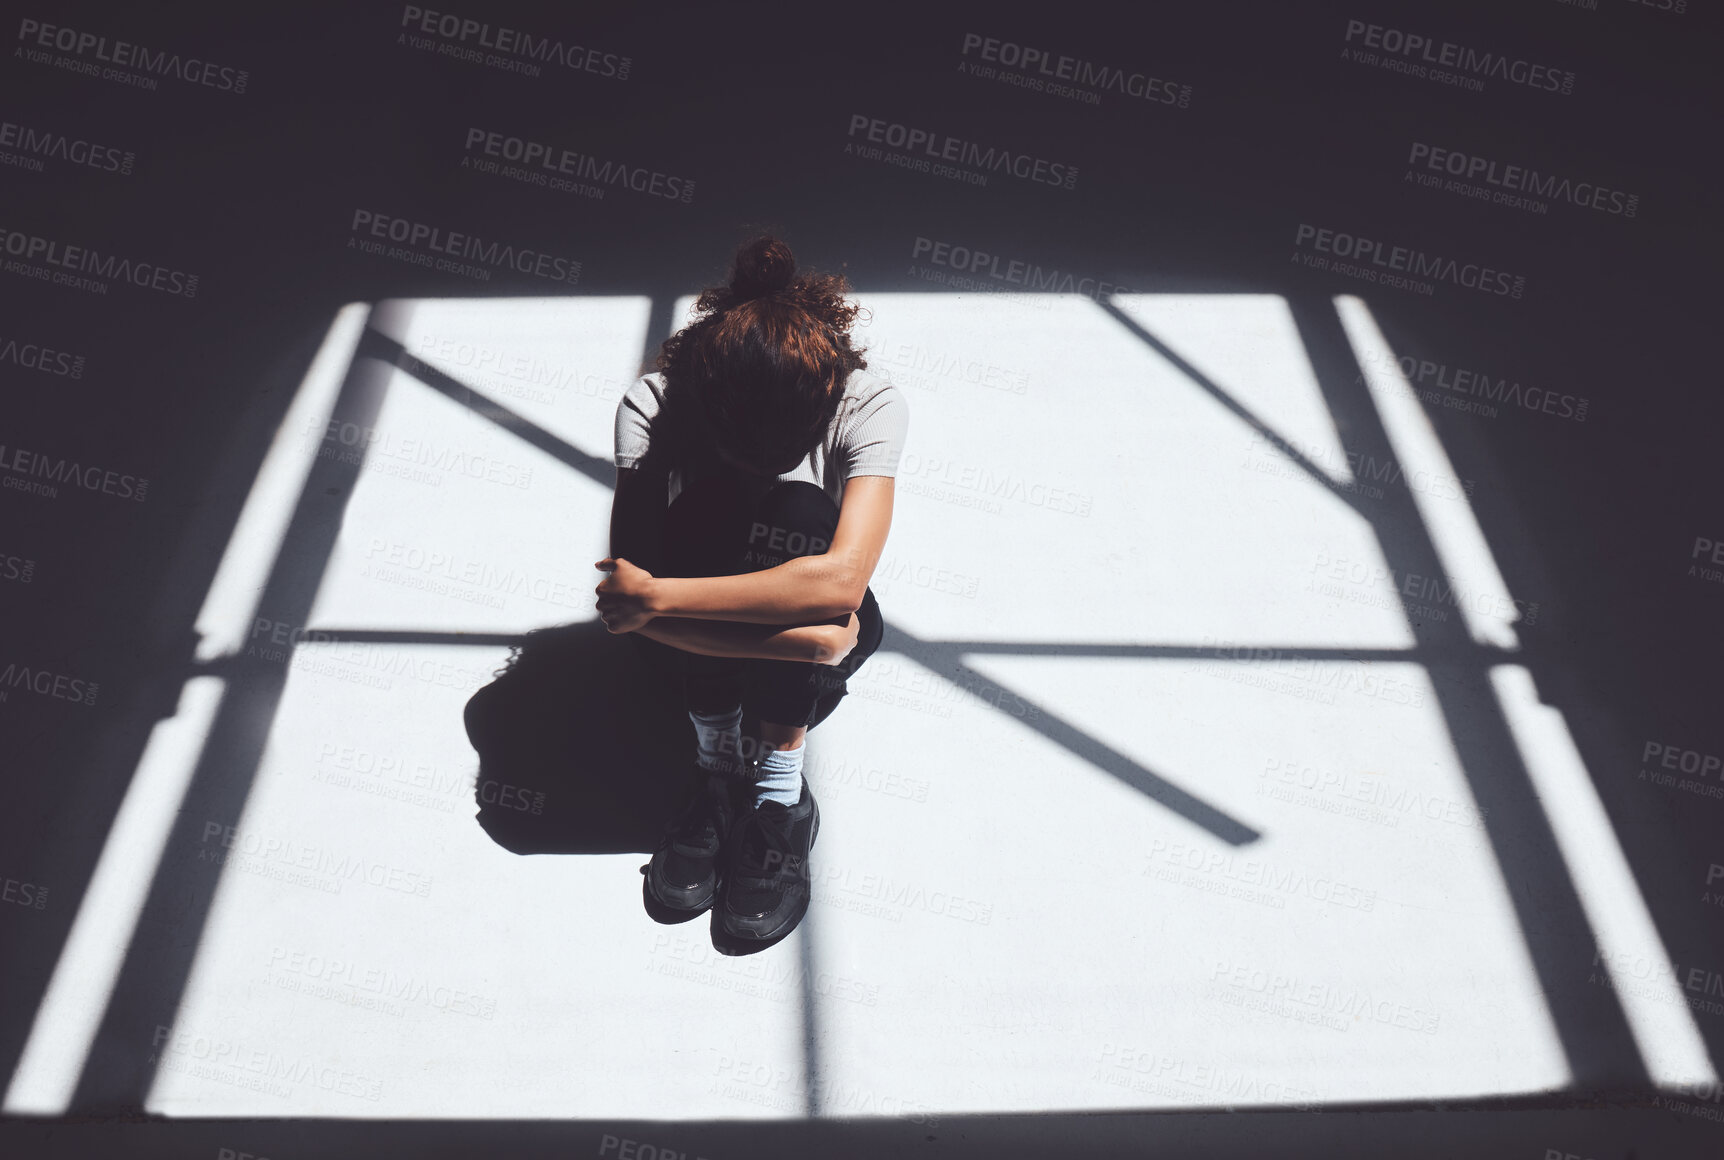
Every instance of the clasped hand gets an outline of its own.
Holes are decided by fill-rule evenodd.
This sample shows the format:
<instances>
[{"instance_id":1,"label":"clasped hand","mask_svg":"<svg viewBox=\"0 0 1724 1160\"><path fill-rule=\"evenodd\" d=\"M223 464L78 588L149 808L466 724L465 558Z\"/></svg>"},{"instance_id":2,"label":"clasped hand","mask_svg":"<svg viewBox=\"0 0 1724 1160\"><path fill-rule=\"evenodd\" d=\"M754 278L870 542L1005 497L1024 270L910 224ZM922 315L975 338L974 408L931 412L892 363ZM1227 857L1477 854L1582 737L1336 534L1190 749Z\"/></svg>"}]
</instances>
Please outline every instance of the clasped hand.
<instances>
[{"instance_id":1,"label":"clasped hand","mask_svg":"<svg viewBox=\"0 0 1724 1160\"><path fill-rule=\"evenodd\" d=\"M597 562L595 567L609 574L594 588L597 595L596 608L608 631L616 635L635 631L654 618L655 614L646 608L646 599L653 577L650 573L624 559L608 557Z\"/></svg>"}]
</instances>

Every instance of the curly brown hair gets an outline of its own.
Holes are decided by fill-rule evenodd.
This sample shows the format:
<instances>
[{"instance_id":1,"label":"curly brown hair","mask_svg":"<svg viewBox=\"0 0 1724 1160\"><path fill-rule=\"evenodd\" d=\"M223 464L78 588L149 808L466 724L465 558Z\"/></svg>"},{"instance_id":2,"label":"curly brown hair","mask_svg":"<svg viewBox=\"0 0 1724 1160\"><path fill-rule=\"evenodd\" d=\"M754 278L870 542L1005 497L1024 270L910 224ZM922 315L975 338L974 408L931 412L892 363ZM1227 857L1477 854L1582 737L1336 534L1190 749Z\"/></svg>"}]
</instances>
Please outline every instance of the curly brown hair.
<instances>
[{"instance_id":1,"label":"curly brown hair","mask_svg":"<svg viewBox=\"0 0 1724 1160\"><path fill-rule=\"evenodd\" d=\"M664 342L654 365L664 375L667 397L681 397L687 424L696 427L710 445L746 467L766 474L782 474L818 444L837 411L848 375L867 366L862 351L853 345L848 331L863 309L845 298L850 289L843 275L798 271L790 248L778 238L763 235L743 245L737 252L728 284L703 291L694 304L692 322Z\"/></svg>"}]
</instances>

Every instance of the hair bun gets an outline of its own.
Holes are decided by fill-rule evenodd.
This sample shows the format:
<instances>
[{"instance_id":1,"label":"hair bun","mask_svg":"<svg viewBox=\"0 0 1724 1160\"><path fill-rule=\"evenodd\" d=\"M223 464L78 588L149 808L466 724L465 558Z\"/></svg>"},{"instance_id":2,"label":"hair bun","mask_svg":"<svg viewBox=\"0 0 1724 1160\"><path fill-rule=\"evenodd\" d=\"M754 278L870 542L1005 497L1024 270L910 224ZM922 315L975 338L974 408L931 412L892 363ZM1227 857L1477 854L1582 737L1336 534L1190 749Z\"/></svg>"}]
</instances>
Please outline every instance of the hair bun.
<instances>
[{"instance_id":1,"label":"hair bun","mask_svg":"<svg viewBox=\"0 0 1724 1160\"><path fill-rule=\"evenodd\" d=\"M789 284L795 272L795 260L789 247L778 239L768 236L756 239L742 247L737 253L729 286L738 297L745 300L759 297L780 290Z\"/></svg>"}]
</instances>

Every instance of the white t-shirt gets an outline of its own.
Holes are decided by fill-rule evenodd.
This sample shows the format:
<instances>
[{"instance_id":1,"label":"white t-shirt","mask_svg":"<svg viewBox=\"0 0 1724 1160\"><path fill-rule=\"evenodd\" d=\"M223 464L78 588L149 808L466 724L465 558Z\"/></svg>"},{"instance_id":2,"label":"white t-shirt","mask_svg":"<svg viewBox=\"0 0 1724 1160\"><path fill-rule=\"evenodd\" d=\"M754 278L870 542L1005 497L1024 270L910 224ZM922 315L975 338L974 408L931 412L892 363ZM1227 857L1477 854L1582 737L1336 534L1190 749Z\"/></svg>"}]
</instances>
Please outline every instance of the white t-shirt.
<instances>
[{"instance_id":1,"label":"white t-shirt","mask_svg":"<svg viewBox=\"0 0 1724 1160\"><path fill-rule=\"evenodd\" d=\"M781 481L806 481L821 487L837 507L841 506L844 481L855 476L896 476L908 429L908 405L901 392L892 384L865 371L855 371L847 379L840 404L821 442L791 470L776 477ZM665 387L661 373L643 375L625 393L616 410L614 463L620 468L637 468L650 446L654 420L664 411ZM715 461L697 455L671 467L667 503L675 499L685 483L696 478L705 465Z\"/></svg>"}]
</instances>

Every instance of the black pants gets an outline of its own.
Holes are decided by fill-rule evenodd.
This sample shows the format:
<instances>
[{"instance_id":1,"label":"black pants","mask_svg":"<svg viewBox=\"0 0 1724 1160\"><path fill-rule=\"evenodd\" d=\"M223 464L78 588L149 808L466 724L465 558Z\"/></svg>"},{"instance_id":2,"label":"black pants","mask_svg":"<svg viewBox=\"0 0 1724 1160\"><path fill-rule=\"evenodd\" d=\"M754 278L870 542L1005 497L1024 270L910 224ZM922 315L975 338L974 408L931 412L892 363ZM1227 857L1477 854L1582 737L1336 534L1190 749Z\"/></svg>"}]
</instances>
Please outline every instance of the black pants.
<instances>
[{"instance_id":1,"label":"black pants","mask_svg":"<svg viewBox=\"0 0 1724 1160\"><path fill-rule=\"evenodd\" d=\"M653 574L677 577L733 575L772 568L794 557L821 554L831 542L840 513L824 490L808 482L781 482L720 470L684 488L665 512L662 559ZM648 662L666 679L680 682L688 709L716 713L741 705L746 717L769 723L811 728L830 715L847 691L846 681L879 646L883 636L883 620L874 594L868 589L858 610L859 635L856 647L837 665L767 659L714 657L692 653L631 633L646 653Z\"/></svg>"}]
</instances>

